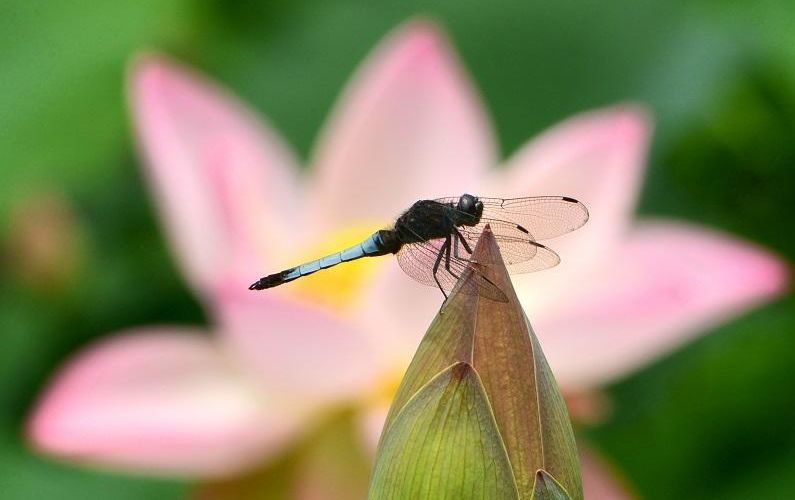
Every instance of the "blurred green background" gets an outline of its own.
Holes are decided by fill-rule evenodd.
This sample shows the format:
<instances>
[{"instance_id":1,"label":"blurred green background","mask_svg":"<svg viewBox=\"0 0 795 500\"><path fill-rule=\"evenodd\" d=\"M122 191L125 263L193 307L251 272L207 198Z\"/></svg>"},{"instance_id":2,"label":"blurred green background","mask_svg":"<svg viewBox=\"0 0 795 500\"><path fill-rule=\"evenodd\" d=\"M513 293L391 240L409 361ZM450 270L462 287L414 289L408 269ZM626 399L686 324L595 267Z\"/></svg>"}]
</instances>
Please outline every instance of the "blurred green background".
<instances>
[{"instance_id":1,"label":"blurred green background","mask_svg":"<svg viewBox=\"0 0 795 500\"><path fill-rule=\"evenodd\" d=\"M761 243L791 261L795 255L795 14L791 1L697 1L625 0L610 2L557 2L442 0L433 2L122 0L116 2L3 0L0 6L0 228L2 246L0 308L0 497L15 499L181 498L191 485L172 481L133 478L58 464L30 453L23 444L21 428L36 394L61 361L94 338L120 328L151 323L203 323L202 312L182 282L167 251L137 165L124 100L124 65L136 50L155 47L167 51L226 84L260 112L265 113L304 159L335 97L365 55L385 33L414 14L428 15L446 27L493 116L504 156L539 131L572 113L625 100L638 100L651 106L658 126L639 212L700 222ZM618 465L643 498L795 498L795 393L792 385L795 354L795 296L791 294L715 331L609 389L616 412L604 423L582 431L603 454ZM50 222L64 231L41 235L34 228Z\"/></svg>"}]
</instances>

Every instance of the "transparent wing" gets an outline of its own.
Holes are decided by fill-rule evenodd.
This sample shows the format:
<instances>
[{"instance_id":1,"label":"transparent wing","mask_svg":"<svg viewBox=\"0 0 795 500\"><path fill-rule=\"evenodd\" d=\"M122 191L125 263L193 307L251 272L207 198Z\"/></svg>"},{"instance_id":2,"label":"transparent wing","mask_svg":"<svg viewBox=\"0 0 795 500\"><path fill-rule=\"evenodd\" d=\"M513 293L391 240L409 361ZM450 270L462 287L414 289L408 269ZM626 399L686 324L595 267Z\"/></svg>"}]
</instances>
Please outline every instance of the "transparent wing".
<instances>
[{"instance_id":1,"label":"transparent wing","mask_svg":"<svg viewBox=\"0 0 795 500\"><path fill-rule=\"evenodd\" d=\"M406 244L397 252L396 256L401 269L408 275L420 283L435 287L441 287L448 296L464 273L471 273L472 277L463 281L460 291L464 293L479 295L498 301L507 301L506 296L498 287L477 271L475 264L471 267L468 258L456 257L444 247L446 239L438 238L421 242ZM434 277L434 268L438 262L438 267Z\"/></svg>"},{"instance_id":2,"label":"transparent wing","mask_svg":"<svg viewBox=\"0 0 795 500\"><path fill-rule=\"evenodd\" d=\"M532 241L516 242L516 247L523 245L522 249L527 246L535 246L535 254L530 258L520 258L527 254L524 250L518 257L511 254L514 245L509 243L504 240L498 241L498 245L509 270L510 274L518 274L534 272L554 267L560 263L560 258L557 253L545 246Z\"/></svg>"},{"instance_id":3,"label":"transparent wing","mask_svg":"<svg viewBox=\"0 0 795 500\"><path fill-rule=\"evenodd\" d=\"M535 197L508 199L478 197L484 205L483 214L478 224L471 226L458 226L457 229L472 249L487 225L491 228L509 270L513 274L532 272L554 267L560 262L559 256L552 250L536 241L556 237L581 227L588 219L588 211L583 204L572 198L560 196ZM459 199L451 197L435 200L453 210Z\"/></svg>"},{"instance_id":4,"label":"transparent wing","mask_svg":"<svg viewBox=\"0 0 795 500\"><path fill-rule=\"evenodd\" d=\"M500 249L502 257L511 274L518 274L539 271L553 267L560 263L560 258L556 252L542 244L535 242L532 238L525 234L521 236L512 236L498 233L494 230L494 236ZM476 227L461 227L457 229L467 242L470 248L473 249L482 232ZM459 256L465 251L460 244L458 251Z\"/></svg>"},{"instance_id":5,"label":"transparent wing","mask_svg":"<svg viewBox=\"0 0 795 500\"><path fill-rule=\"evenodd\" d=\"M445 241L444 239L435 239L422 242L403 245L396 255L399 264L404 272L417 281L423 284L436 287L437 285L433 270ZM446 260L443 255L436 275L443 289L448 292L452 289L461 273L466 269L468 262L450 256L450 271L447 271Z\"/></svg>"},{"instance_id":6,"label":"transparent wing","mask_svg":"<svg viewBox=\"0 0 795 500\"><path fill-rule=\"evenodd\" d=\"M588 210L582 203L572 198L563 196L540 196L520 198L506 199L499 198L477 197L484 205L482 221L475 227L481 230L486 224L490 224L496 235L499 228L503 234L514 235L518 232L528 234L536 241L550 239L573 231L583 226L589 218ZM459 197L435 200L448 206L455 206Z\"/></svg>"}]
</instances>

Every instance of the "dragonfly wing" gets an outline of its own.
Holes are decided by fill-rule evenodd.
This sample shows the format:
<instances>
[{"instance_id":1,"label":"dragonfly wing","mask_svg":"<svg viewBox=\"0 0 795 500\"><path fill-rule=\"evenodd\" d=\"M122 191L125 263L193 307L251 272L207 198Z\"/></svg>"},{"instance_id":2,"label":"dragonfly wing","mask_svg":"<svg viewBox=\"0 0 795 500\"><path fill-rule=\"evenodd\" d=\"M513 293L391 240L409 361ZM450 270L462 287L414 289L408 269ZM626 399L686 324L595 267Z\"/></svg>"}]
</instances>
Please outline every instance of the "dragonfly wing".
<instances>
[{"instance_id":1,"label":"dragonfly wing","mask_svg":"<svg viewBox=\"0 0 795 500\"><path fill-rule=\"evenodd\" d=\"M556 252L537 242L533 238L526 234L519 236L500 231L500 227L490 224L503 259L512 274L528 273L542 270L553 267L560 263L560 258ZM459 229L472 248L481 235L483 226L479 225L474 227L463 227Z\"/></svg>"},{"instance_id":2,"label":"dragonfly wing","mask_svg":"<svg viewBox=\"0 0 795 500\"><path fill-rule=\"evenodd\" d=\"M472 249L478 241L486 226L490 227L499 246L504 260L512 273L526 273L554 267L561 261L555 252L536 241L557 237L581 227L588 219L588 211L583 204L572 198L560 196L543 196L510 199L478 197L484 206L483 214L478 224L471 226L458 226L458 230ZM435 201L453 209L459 198L443 198Z\"/></svg>"},{"instance_id":3,"label":"dragonfly wing","mask_svg":"<svg viewBox=\"0 0 795 500\"><path fill-rule=\"evenodd\" d=\"M481 223L473 227L481 229L488 223L492 226L492 230L496 233L499 226L504 234L514 234L519 233L528 234L536 241L554 238L573 231L581 227L587 222L589 215L587 208L580 202L572 198L563 196L540 196L532 197L506 199L500 198L477 197L484 206ZM456 206L458 199L449 197L433 200L452 208Z\"/></svg>"},{"instance_id":4,"label":"dragonfly wing","mask_svg":"<svg viewBox=\"0 0 795 500\"><path fill-rule=\"evenodd\" d=\"M402 270L413 279L423 284L431 286L438 286L433 275L433 269L445 240L430 240L428 241L419 243L405 244L396 254L398 262ZM438 273L443 288L448 291L453 287L448 283L449 278ZM444 269L443 264L440 264L440 268Z\"/></svg>"},{"instance_id":5,"label":"dragonfly wing","mask_svg":"<svg viewBox=\"0 0 795 500\"><path fill-rule=\"evenodd\" d=\"M511 274L518 274L534 272L554 267L560 263L560 258L557 253L547 247L537 243L524 241L524 242L515 244L522 247L521 255L525 254L524 248L529 245L535 247L535 252L532 258L526 259L513 258L511 251L512 246L506 242L498 242L502 254L508 265L508 269Z\"/></svg>"},{"instance_id":6,"label":"dragonfly wing","mask_svg":"<svg viewBox=\"0 0 795 500\"><path fill-rule=\"evenodd\" d=\"M525 230L536 240L544 240L554 238L573 231L581 227L587 222L589 215L587 208L580 202L572 198L563 196L541 196L509 199L491 198L478 198L484 205L483 215L484 219L493 219L515 223L521 230Z\"/></svg>"},{"instance_id":7,"label":"dragonfly wing","mask_svg":"<svg viewBox=\"0 0 795 500\"><path fill-rule=\"evenodd\" d=\"M496 301L507 301L506 296L498 287L480 273L476 268L476 264L470 264L469 260L461 256L457 258L444 247L445 239L439 238L421 242L406 244L397 252L396 256L401 269L408 275L420 283L435 287L441 287L446 294L450 294L458 282L460 277L465 275L470 276L462 281L460 291L464 293L480 295ZM433 273L438 261L437 273Z\"/></svg>"},{"instance_id":8,"label":"dragonfly wing","mask_svg":"<svg viewBox=\"0 0 795 500\"><path fill-rule=\"evenodd\" d=\"M513 243L531 241L535 242L537 238L529 232L524 230L513 222L497 219L482 217L479 223L473 226L458 226L457 228L461 234L465 236L468 242L477 242L486 226L490 226L491 230L498 242L504 241ZM528 249L528 258L533 257L532 249Z\"/></svg>"}]
</instances>

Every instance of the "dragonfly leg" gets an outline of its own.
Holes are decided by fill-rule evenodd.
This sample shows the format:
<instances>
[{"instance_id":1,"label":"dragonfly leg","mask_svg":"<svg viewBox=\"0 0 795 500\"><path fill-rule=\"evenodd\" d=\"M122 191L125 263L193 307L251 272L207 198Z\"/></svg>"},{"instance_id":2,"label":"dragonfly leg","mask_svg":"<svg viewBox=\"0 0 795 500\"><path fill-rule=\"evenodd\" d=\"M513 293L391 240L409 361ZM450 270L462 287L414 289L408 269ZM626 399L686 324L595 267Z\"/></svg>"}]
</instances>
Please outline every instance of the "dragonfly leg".
<instances>
[{"instance_id":1,"label":"dragonfly leg","mask_svg":"<svg viewBox=\"0 0 795 500\"><path fill-rule=\"evenodd\" d=\"M457 228L455 230L456 233L460 239L462 244L467 252L471 255L473 251L469 245L466 240L461 234Z\"/></svg>"},{"instance_id":2,"label":"dragonfly leg","mask_svg":"<svg viewBox=\"0 0 795 500\"><path fill-rule=\"evenodd\" d=\"M453 246L454 250L453 253L455 258L460 260L461 258L459 254L459 243L460 239L458 235L454 233L453 238Z\"/></svg>"},{"instance_id":3,"label":"dragonfly leg","mask_svg":"<svg viewBox=\"0 0 795 500\"><path fill-rule=\"evenodd\" d=\"M449 251L449 245L450 241L448 236L448 240L442 246L439 250L433 269L433 275L437 285L442 292L446 301L447 295L442 286L438 278L437 274L441 261L444 256L446 251Z\"/></svg>"},{"instance_id":4,"label":"dragonfly leg","mask_svg":"<svg viewBox=\"0 0 795 500\"><path fill-rule=\"evenodd\" d=\"M445 267L449 274L459 280L460 276L454 273L451 269L451 237L452 236L448 235L445 244L442 246L443 250L446 246Z\"/></svg>"},{"instance_id":5,"label":"dragonfly leg","mask_svg":"<svg viewBox=\"0 0 795 500\"><path fill-rule=\"evenodd\" d=\"M471 255L473 253L471 249L466 240L457 228L453 227L454 237L454 254L455 258L460 259L459 252L459 245L458 247L459 241L463 245L465 250Z\"/></svg>"}]
</instances>

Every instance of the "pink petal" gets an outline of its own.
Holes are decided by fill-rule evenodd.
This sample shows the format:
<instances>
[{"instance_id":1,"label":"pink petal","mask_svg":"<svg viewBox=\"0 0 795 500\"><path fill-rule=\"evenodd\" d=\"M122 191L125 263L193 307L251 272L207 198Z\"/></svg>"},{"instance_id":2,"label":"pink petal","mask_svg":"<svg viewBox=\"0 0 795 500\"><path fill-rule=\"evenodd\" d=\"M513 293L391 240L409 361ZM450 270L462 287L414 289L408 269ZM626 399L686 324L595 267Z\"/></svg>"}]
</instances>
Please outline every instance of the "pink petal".
<instances>
[{"instance_id":1,"label":"pink petal","mask_svg":"<svg viewBox=\"0 0 795 500\"><path fill-rule=\"evenodd\" d=\"M379 46L359 71L337 106L317 150L315 183L312 198L316 214L329 224L341 224L367 217L374 221L389 220L419 198L453 195L475 188L485 169L494 163L495 153L489 125L476 95L438 28L426 21L414 21L406 24Z\"/></svg>"},{"instance_id":2,"label":"pink petal","mask_svg":"<svg viewBox=\"0 0 795 500\"><path fill-rule=\"evenodd\" d=\"M47 453L71 459L141 471L202 476L224 475L260 461L269 453L276 451L295 430L297 423L293 416L278 412L278 406L271 404L265 394L252 385L206 337L198 332L171 329L132 332L102 342L73 359L55 379L36 408L28 425L29 438L36 447Z\"/></svg>"},{"instance_id":3,"label":"pink petal","mask_svg":"<svg viewBox=\"0 0 795 500\"><path fill-rule=\"evenodd\" d=\"M582 201L590 210L590 220L584 227L569 235L550 243L560 253L566 266L574 268L573 256L584 262L611 248L627 230L633 212L646 159L650 130L648 117L642 109L632 106L622 106L578 115L549 130L519 150L507 164L507 169L493 180L495 196L566 195Z\"/></svg>"},{"instance_id":4,"label":"pink petal","mask_svg":"<svg viewBox=\"0 0 795 500\"><path fill-rule=\"evenodd\" d=\"M383 361L388 364L391 370L401 372L406 369L414 354L421 339L443 302L443 297L439 289L421 284L413 280L401 270L393 257L377 280L373 282L353 311L358 320L370 331L378 332L378 346L389 358Z\"/></svg>"},{"instance_id":5,"label":"pink petal","mask_svg":"<svg viewBox=\"0 0 795 500\"><path fill-rule=\"evenodd\" d=\"M313 411L325 405L360 396L379 382L377 376L380 369L373 342L377 337L377 332L364 332L343 317L296 301L284 300L275 294L255 293L230 287L220 294L218 316L226 344L251 370L289 399L291 405Z\"/></svg>"},{"instance_id":6,"label":"pink petal","mask_svg":"<svg viewBox=\"0 0 795 500\"><path fill-rule=\"evenodd\" d=\"M200 76L163 57L147 55L135 60L130 73L130 101L142 152L147 162L147 171L169 234L185 273L192 284L204 292L221 278L238 277L242 285L253 280L252 269L264 269L265 257L272 257L275 249L267 242L284 238L294 221L290 218L296 193L295 164L290 153L276 134L257 120L240 102Z\"/></svg>"},{"instance_id":7,"label":"pink petal","mask_svg":"<svg viewBox=\"0 0 795 500\"><path fill-rule=\"evenodd\" d=\"M584 493L584 498L591 500L628 500L636 497L636 495L630 493L628 487L612 468L602 460L598 458L588 448L580 451L580 459Z\"/></svg>"},{"instance_id":8,"label":"pink petal","mask_svg":"<svg viewBox=\"0 0 795 500\"><path fill-rule=\"evenodd\" d=\"M786 268L782 261L753 245L698 227L670 222L647 222L633 231L624 245L589 274L581 276L569 288L569 298L535 316L534 323L551 366L562 385L587 387L603 383L624 374L677 347L687 340L766 301L783 290L788 280Z\"/></svg>"}]
</instances>

